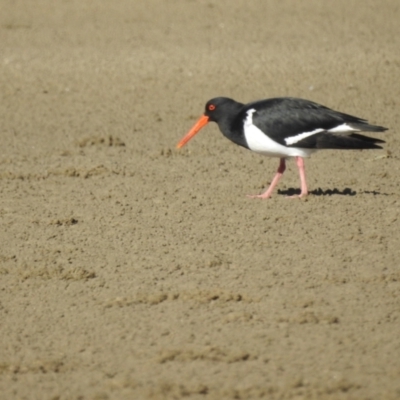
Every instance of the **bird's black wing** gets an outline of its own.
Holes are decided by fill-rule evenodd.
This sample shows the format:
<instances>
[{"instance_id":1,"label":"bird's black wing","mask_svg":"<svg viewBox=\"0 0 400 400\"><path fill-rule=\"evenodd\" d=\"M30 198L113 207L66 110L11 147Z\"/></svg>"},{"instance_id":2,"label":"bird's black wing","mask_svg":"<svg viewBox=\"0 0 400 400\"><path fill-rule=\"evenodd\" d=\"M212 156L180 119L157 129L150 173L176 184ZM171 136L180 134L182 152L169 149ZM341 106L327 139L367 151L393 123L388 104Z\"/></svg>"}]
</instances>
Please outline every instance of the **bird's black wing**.
<instances>
[{"instance_id":1,"label":"bird's black wing","mask_svg":"<svg viewBox=\"0 0 400 400\"><path fill-rule=\"evenodd\" d=\"M346 139L346 145L355 148L368 148L358 142L366 138L370 145L376 142L384 142L378 139L368 138L362 135L351 133L355 131L383 131L387 128L370 125L366 120L353 116L335 111L319 104L304 99L290 98L275 98L252 103L247 105L244 117L245 119L249 110L256 109L252 116L254 125L276 142L285 146L291 146L305 148L344 148ZM350 127L348 131L344 131L332 133L328 131L344 124ZM309 135L305 133L315 132Z\"/></svg>"}]
</instances>

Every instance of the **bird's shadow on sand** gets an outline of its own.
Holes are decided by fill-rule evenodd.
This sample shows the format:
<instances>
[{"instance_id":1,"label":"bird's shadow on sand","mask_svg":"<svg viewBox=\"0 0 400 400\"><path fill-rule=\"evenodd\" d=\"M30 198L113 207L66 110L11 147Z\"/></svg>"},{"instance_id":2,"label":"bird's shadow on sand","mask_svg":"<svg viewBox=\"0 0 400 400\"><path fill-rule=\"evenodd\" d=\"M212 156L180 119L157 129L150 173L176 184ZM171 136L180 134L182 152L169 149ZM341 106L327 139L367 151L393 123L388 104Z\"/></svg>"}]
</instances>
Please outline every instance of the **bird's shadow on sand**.
<instances>
[{"instance_id":1,"label":"bird's shadow on sand","mask_svg":"<svg viewBox=\"0 0 400 400\"><path fill-rule=\"evenodd\" d=\"M350 188L345 188L342 190L336 189L338 188L324 190L320 188L309 191L309 194L316 196L329 196L336 195L349 196L353 196L358 195L356 191ZM286 196L300 195L300 189L293 188L289 188L285 190L278 190L278 194ZM363 194L380 195L389 195L386 193L381 193L377 191L362 191Z\"/></svg>"}]
</instances>

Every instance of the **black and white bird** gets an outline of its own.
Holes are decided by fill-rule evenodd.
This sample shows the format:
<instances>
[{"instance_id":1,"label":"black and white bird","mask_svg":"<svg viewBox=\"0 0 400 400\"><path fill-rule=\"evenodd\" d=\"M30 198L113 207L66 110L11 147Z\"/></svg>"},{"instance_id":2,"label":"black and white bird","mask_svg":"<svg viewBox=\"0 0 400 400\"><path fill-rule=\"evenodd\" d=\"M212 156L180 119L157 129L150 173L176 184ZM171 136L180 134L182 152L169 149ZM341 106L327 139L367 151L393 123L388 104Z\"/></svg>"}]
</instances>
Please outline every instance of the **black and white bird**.
<instances>
[{"instance_id":1,"label":"black and white bird","mask_svg":"<svg viewBox=\"0 0 400 400\"><path fill-rule=\"evenodd\" d=\"M280 158L279 167L270 185L262 194L251 196L257 198L269 198L286 168L286 159L290 157L296 158L301 184L301 194L293 197L305 197L308 193L303 158L308 157L317 150L324 149L382 149L377 143L384 143L383 140L362 135L357 132L383 132L388 128L369 124L367 120L336 111L311 101L298 98L285 97L262 100L246 104L240 103L232 99L224 97L218 97L207 101L205 108L205 113L182 139L176 147L181 148L203 127L210 121L216 122L224 136L237 144L255 152L268 156Z\"/></svg>"}]
</instances>

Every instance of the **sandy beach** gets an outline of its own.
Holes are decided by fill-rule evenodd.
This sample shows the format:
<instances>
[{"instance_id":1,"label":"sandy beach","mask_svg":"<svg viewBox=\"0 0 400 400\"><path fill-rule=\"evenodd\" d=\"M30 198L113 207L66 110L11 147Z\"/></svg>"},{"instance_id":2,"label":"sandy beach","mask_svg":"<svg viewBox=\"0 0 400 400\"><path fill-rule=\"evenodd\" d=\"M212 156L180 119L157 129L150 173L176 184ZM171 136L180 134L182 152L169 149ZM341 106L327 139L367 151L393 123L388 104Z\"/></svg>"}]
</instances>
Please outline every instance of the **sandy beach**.
<instances>
[{"instance_id":1,"label":"sandy beach","mask_svg":"<svg viewBox=\"0 0 400 400\"><path fill-rule=\"evenodd\" d=\"M235 0L63 1L37 0L33 2L2 0L0 6L0 263L0 400L213 399L400 400L400 67L400 4L399 0L364 0L325 2L314 0ZM180 150L175 146L204 111L206 100L225 95L244 103L264 98L287 96L305 98L390 129L373 135L386 141L382 150L352 151L320 151L305 161L310 193L306 199L289 200L285 197L300 188L296 163L291 160L276 193L268 200L250 199L245 195L259 193L270 183L279 161L257 155L228 141L212 123Z\"/></svg>"}]
</instances>

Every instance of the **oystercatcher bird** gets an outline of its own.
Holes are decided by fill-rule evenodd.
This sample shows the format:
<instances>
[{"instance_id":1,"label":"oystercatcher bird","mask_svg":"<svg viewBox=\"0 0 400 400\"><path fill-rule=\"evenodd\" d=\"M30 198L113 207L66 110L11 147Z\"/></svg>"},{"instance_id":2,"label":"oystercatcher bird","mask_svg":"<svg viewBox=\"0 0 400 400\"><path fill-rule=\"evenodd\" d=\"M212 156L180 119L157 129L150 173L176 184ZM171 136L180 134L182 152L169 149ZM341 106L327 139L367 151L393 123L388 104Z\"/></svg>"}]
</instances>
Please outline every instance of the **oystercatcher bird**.
<instances>
[{"instance_id":1,"label":"oystercatcher bird","mask_svg":"<svg viewBox=\"0 0 400 400\"><path fill-rule=\"evenodd\" d=\"M309 156L314 152L321 149L382 149L377 143L386 143L382 140L362 135L359 131L376 132L381 132L388 129L381 126L370 125L367 120L336 111L311 101L299 98L285 97L267 99L244 104L225 97L219 97L209 100L206 104L204 114L181 140L177 145L178 149L182 147L210 121L216 122L223 135L235 143L248 149L264 155L280 158L279 167L270 185L261 195L248 196L255 198L269 198L286 168L286 159L290 157L296 158L301 184L301 194L294 197L305 197L308 193L303 158Z\"/></svg>"}]
</instances>

